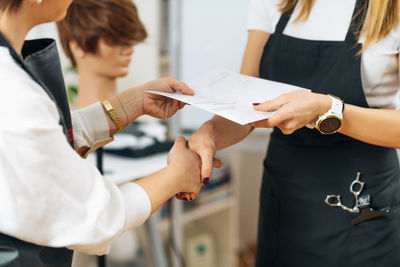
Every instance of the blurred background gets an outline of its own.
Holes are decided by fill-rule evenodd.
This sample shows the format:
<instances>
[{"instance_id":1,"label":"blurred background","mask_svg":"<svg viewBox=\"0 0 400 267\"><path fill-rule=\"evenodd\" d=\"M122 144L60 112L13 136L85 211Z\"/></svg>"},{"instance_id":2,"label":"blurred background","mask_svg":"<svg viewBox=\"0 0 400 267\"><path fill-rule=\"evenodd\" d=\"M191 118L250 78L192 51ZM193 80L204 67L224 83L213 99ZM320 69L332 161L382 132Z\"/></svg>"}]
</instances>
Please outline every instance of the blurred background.
<instances>
[{"instance_id":1,"label":"blurred background","mask_svg":"<svg viewBox=\"0 0 400 267\"><path fill-rule=\"evenodd\" d=\"M256 246L259 190L262 172L262 164L268 141L269 130L257 130L241 143L218 153L224 164L224 168L214 171L211 181L195 201L189 203L172 200L167 203L153 216L151 222L129 232L116 241L109 255L105 257L106 266L122 267L135 266L161 266L216 267L254 266L254 254ZM118 80L118 90L123 90L156 78L170 76L188 82L212 69L223 67L238 73L247 38L247 15L249 0L134 0L149 36L144 42L136 46L129 73L126 77ZM156 136L159 143L167 143L179 135L188 136L206 120L210 118L212 114L189 106L185 108L169 120L161 121L146 117L140 118L135 128L141 133L135 136L136 145L128 144L122 150L128 153L119 153L120 146L107 148L103 160L105 175L119 183L142 177L166 166L166 148L145 153L143 145L146 136L153 140ZM64 54L58 41L67 90L72 108L75 108L78 80L77 74ZM59 39L55 24L46 24L33 29L28 38L49 37ZM74 267L87 267L104 266L102 261L93 256L77 254L74 260ZM94 156L88 159L95 164L96 160Z\"/></svg>"}]
</instances>

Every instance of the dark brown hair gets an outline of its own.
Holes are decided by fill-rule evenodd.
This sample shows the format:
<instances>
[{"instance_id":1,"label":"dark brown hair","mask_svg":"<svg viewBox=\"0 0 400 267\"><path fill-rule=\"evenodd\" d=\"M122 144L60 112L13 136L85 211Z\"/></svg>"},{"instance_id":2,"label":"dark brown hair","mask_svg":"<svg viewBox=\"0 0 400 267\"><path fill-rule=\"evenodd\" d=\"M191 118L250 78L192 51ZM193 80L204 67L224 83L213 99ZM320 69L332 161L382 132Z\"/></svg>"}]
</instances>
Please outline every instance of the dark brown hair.
<instances>
[{"instance_id":1,"label":"dark brown hair","mask_svg":"<svg viewBox=\"0 0 400 267\"><path fill-rule=\"evenodd\" d=\"M3 11L8 10L13 11L17 10L20 5L22 4L22 0L0 0L0 11Z\"/></svg>"},{"instance_id":2,"label":"dark brown hair","mask_svg":"<svg viewBox=\"0 0 400 267\"><path fill-rule=\"evenodd\" d=\"M137 9L132 0L74 0L71 5L64 20L57 23L60 39L64 50L67 56L71 61L72 65L76 67L76 62L73 56L69 45L71 41L75 41L85 52L96 54L100 38L110 45L133 45L143 41L147 38L147 33L142 23L139 18Z\"/></svg>"}]
</instances>

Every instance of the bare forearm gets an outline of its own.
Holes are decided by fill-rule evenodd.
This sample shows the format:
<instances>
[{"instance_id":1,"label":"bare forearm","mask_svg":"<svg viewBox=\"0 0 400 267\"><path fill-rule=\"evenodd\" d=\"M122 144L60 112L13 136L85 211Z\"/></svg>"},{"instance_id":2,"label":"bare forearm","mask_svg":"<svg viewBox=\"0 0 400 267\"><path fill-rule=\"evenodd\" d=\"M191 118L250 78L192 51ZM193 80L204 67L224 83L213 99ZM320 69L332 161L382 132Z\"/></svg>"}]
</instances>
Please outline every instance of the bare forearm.
<instances>
[{"instance_id":1,"label":"bare forearm","mask_svg":"<svg viewBox=\"0 0 400 267\"><path fill-rule=\"evenodd\" d=\"M243 58L240 72L243 74L256 77L259 77L259 67L264 47L267 42L269 38L270 34L261 31L251 30L249 32L248 39Z\"/></svg>"},{"instance_id":2,"label":"bare forearm","mask_svg":"<svg viewBox=\"0 0 400 267\"><path fill-rule=\"evenodd\" d=\"M216 146L216 150L220 150L227 147L237 143L242 140L250 134L253 129L250 125L240 125L229 120L223 118L219 116L214 116L211 120L207 121L202 127L206 127L209 132L210 130L211 137L213 139Z\"/></svg>"},{"instance_id":3,"label":"bare forearm","mask_svg":"<svg viewBox=\"0 0 400 267\"><path fill-rule=\"evenodd\" d=\"M400 111L396 110L384 110L363 108L346 104L343 115L343 125L339 132L364 142L376 145L390 147L400 148Z\"/></svg>"},{"instance_id":4,"label":"bare forearm","mask_svg":"<svg viewBox=\"0 0 400 267\"><path fill-rule=\"evenodd\" d=\"M171 166L169 166L153 174L137 181L134 182L138 184L146 191L150 199L152 209L151 213L154 213L164 203L169 199L181 191L179 186L181 185L177 184L178 179L172 179L178 175L182 175L178 169Z\"/></svg>"}]
</instances>

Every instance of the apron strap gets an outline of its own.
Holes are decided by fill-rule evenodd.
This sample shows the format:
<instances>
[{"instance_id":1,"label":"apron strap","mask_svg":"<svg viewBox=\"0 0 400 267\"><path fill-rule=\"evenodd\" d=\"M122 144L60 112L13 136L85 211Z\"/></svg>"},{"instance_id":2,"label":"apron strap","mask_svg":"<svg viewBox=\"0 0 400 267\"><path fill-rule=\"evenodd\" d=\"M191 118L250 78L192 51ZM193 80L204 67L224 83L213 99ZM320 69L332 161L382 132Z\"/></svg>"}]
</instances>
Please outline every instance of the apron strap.
<instances>
[{"instance_id":1,"label":"apron strap","mask_svg":"<svg viewBox=\"0 0 400 267\"><path fill-rule=\"evenodd\" d=\"M292 14L295 8L295 6L294 5L291 9L281 15L280 19L277 25L275 30L275 34L282 34L284 30L285 29L288 22L289 21Z\"/></svg>"},{"instance_id":2,"label":"apron strap","mask_svg":"<svg viewBox=\"0 0 400 267\"><path fill-rule=\"evenodd\" d=\"M357 0L355 6L353 13L351 22L348 31L346 35L345 42L349 43L355 46L358 42L359 33L363 24L363 22L365 19L366 11L361 8L365 5L368 5L368 1L362 0Z\"/></svg>"}]
</instances>

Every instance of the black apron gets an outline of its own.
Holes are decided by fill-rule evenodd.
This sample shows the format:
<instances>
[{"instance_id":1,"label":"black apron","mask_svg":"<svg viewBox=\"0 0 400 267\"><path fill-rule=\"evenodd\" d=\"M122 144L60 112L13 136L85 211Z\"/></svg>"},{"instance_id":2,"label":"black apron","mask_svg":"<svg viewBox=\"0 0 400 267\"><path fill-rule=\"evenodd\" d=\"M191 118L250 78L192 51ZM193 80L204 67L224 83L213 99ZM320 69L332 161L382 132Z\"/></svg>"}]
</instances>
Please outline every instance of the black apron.
<instances>
[{"instance_id":1,"label":"black apron","mask_svg":"<svg viewBox=\"0 0 400 267\"><path fill-rule=\"evenodd\" d=\"M22 50L23 61L18 55L5 38L0 33L0 45L8 48L13 58L19 66L25 70L47 93L52 100L56 103L60 116L60 124L62 126L68 142L73 147L74 142L71 117L65 90L65 84L63 78L59 59L55 41L51 39L45 39L26 41ZM0 267L69 267L72 263L72 251L65 248L54 248L44 247L29 243L0 233Z\"/></svg>"},{"instance_id":2,"label":"black apron","mask_svg":"<svg viewBox=\"0 0 400 267\"><path fill-rule=\"evenodd\" d=\"M289 135L284 135L278 128L273 131L264 165L264 172L260 198L258 249L256 259L256 266L279 267L299 266L312 267L378 267L400 267L400 176L398 159L395 149L376 146L361 142L341 134L323 135L317 131L304 127ZM265 47L260 64L260 77L311 89L317 93L337 95L347 103L362 107L368 107L361 82L361 57L356 54L361 48L354 33L358 19L353 22L344 41L315 41L286 36L283 32L294 9L281 16L274 33L270 37ZM331 194L340 194L345 205L353 207L355 198L348 190L358 171L364 175L361 180L366 183L361 195L372 195L371 206L376 210L390 209L390 213L385 216L369 220L354 226L351 223L360 213L351 213L324 203L325 197ZM362 3L358 0L354 14Z\"/></svg>"}]
</instances>

